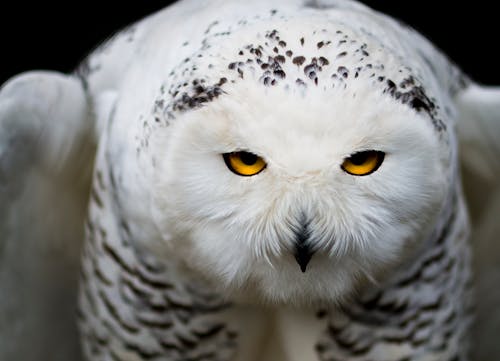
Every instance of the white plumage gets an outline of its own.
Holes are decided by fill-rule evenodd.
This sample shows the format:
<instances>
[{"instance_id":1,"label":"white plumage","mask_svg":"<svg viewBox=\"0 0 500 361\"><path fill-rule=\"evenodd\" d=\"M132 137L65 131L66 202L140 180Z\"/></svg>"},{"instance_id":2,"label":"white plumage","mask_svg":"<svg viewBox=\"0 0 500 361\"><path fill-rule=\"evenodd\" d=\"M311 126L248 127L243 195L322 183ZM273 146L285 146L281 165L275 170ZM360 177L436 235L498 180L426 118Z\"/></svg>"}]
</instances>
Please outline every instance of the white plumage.
<instances>
[{"instance_id":1,"label":"white plumage","mask_svg":"<svg viewBox=\"0 0 500 361\"><path fill-rule=\"evenodd\" d=\"M0 151L1 207L0 284L14 296L0 300L0 349L0 359L74 359L78 356L72 298L76 300L77 270L81 266L78 323L86 360L448 360L469 360L470 286L476 282L480 291L495 276L494 255L484 255L495 222L490 220L493 211L473 214L473 222L483 225L476 240L487 277L471 281L467 218L459 176L458 142L474 198L474 184L480 184L497 193L500 91L478 87L417 33L353 1L294 1L184 0L124 30L88 58L75 75L29 73L10 80L0 91ZM483 320L495 299L491 297L479 311L480 324L474 335L489 333L500 324ZM491 356L496 345L486 335L474 354ZM249 177L234 168L233 157L245 171L263 165ZM80 265L78 259L85 220L85 237ZM47 327L60 330L61 334L42 332ZM21 338L36 348L22 348ZM362 170L358 176L348 169Z\"/></svg>"}]
</instances>

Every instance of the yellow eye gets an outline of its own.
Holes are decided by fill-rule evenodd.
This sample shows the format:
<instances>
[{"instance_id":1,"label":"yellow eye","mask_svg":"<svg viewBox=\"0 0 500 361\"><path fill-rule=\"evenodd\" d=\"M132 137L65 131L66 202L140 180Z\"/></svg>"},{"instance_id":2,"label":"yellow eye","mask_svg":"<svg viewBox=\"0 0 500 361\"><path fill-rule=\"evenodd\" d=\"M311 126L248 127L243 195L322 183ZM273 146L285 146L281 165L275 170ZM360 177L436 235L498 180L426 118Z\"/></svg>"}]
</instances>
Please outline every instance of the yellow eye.
<instances>
[{"instance_id":1,"label":"yellow eye","mask_svg":"<svg viewBox=\"0 0 500 361\"><path fill-rule=\"evenodd\" d=\"M236 174L242 176L252 176L257 174L261 172L267 165L264 160L260 157L252 153L243 151L228 153L223 154L224 161L229 169Z\"/></svg>"},{"instance_id":2,"label":"yellow eye","mask_svg":"<svg viewBox=\"0 0 500 361\"><path fill-rule=\"evenodd\" d=\"M344 171L352 175L359 176L363 176L368 175L374 172L379 168L382 163L384 159L385 154L383 152L375 151L364 151L356 153L345 159L341 167Z\"/></svg>"}]
</instances>

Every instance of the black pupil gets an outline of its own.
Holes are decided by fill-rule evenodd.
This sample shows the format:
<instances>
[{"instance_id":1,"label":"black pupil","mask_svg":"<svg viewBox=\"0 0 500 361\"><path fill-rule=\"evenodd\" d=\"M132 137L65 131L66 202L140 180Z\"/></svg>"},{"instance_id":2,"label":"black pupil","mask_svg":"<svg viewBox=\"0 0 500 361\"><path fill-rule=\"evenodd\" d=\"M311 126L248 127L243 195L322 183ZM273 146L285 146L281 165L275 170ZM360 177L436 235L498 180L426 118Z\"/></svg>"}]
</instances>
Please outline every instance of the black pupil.
<instances>
[{"instance_id":1,"label":"black pupil","mask_svg":"<svg viewBox=\"0 0 500 361\"><path fill-rule=\"evenodd\" d=\"M371 152L359 152L361 153L357 153L351 156L349 160L355 165L362 165L367 162L367 161L371 154Z\"/></svg>"},{"instance_id":2,"label":"black pupil","mask_svg":"<svg viewBox=\"0 0 500 361\"><path fill-rule=\"evenodd\" d=\"M254 165L257 161L258 157L255 155L251 153L245 152L240 152L239 156L241 160L244 164L249 166Z\"/></svg>"}]
</instances>

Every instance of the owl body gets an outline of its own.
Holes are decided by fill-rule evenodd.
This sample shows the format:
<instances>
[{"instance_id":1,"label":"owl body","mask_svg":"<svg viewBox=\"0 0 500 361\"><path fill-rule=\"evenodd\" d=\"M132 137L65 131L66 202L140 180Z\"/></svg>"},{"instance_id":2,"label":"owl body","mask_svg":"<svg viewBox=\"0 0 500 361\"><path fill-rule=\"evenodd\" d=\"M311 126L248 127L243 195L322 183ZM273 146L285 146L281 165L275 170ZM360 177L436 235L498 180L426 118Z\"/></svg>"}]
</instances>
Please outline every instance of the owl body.
<instances>
[{"instance_id":1,"label":"owl body","mask_svg":"<svg viewBox=\"0 0 500 361\"><path fill-rule=\"evenodd\" d=\"M417 50L409 42L420 37L357 3L345 1L322 3L252 3L234 2L180 3L128 29L88 59L80 74L96 100L100 136L83 256L80 310L85 355L88 359L229 360L273 359L350 360L466 360L469 298L466 282L470 278L466 215L457 176L452 96L464 80L426 44ZM373 149L382 150L387 155L379 171L365 177L354 177L341 169L342 160L355 152ZM261 174L245 178L228 171L220 154L246 150L263 157L268 165ZM301 236L312 251L304 271L297 263L296 244ZM447 67L435 71L422 60L431 55ZM189 15L197 21L180 21Z\"/></svg>"},{"instance_id":2,"label":"owl body","mask_svg":"<svg viewBox=\"0 0 500 361\"><path fill-rule=\"evenodd\" d=\"M84 360L228 360L470 361L471 295L472 278L468 219L459 171L458 134L467 151L465 158L484 175L497 157L486 157L478 141L481 131L498 132L498 90L485 91L462 74L450 61L413 30L352 0L304 1L183 0L123 30L91 54L71 78L45 73L24 76L5 86L0 93L0 125L5 126L19 114L37 114L30 126L38 130L40 118L53 123L39 137L52 147L36 156L35 170L57 163L57 177L79 174L89 183L88 203L78 202L78 209L87 213L78 287L78 324ZM0 144L16 145L17 133L4 132ZM31 98L16 109L11 99ZM92 176L86 179L83 168L92 166ZM479 118L479 125L470 126L469 118ZM57 104L71 104L74 113ZM495 150L497 142L484 143Z\"/></svg>"}]
</instances>

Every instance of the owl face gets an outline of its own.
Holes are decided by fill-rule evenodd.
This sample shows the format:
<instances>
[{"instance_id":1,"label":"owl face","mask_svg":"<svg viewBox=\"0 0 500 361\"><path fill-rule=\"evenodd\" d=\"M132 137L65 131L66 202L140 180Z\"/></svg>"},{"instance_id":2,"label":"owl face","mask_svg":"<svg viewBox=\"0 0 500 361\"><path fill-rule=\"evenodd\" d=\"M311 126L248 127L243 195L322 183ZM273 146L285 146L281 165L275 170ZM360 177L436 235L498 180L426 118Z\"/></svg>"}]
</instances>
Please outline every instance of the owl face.
<instances>
[{"instance_id":1,"label":"owl face","mask_svg":"<svg viewBox=\"0 0 500 361\"><path fill-rule=\"evenodd\" d=\"M149 139L150 152L156 159L151 187L154 219L163 239L161 252L168 258L174 255L189 268L211 280L214 285L235 299L302 304L322 302L339 303L366 282L383 281L421 245L430 232L448 191L451 157L446 127L436 101L421 84L427 71L411 58L412 68L397 53L398 44L382 44L361 28L349 27L341 21L327 23L316 17L282 22L259 23L236 31L224 32L223 28L212 38L204 39L204 50L188 58L171 72L158 107L157 119L166 118L165 126L159 125Z\"/></svg>"},{"instance_id":2,"label":"owl face","mask_svg":"<svg viewBox=\"0 0 500 361\"><path fill-rule=\"evenodd\" d=\"M169 128L170 136L157 137L152 146L166 156L159 161L155 180L156 220L170 252L174 252L191 268L211 279L232 297L254 297L262 301L303 303L340 301L364 282L380 280L411 254L427 235L446 194L446 154L429 119L382 93L360 84L328 91L311 88L306 93L283 87L264 88L257 82L236 82L225 89L226 94L207 105L183 115L183 119Z\"/></svg>"}]
</instances>

